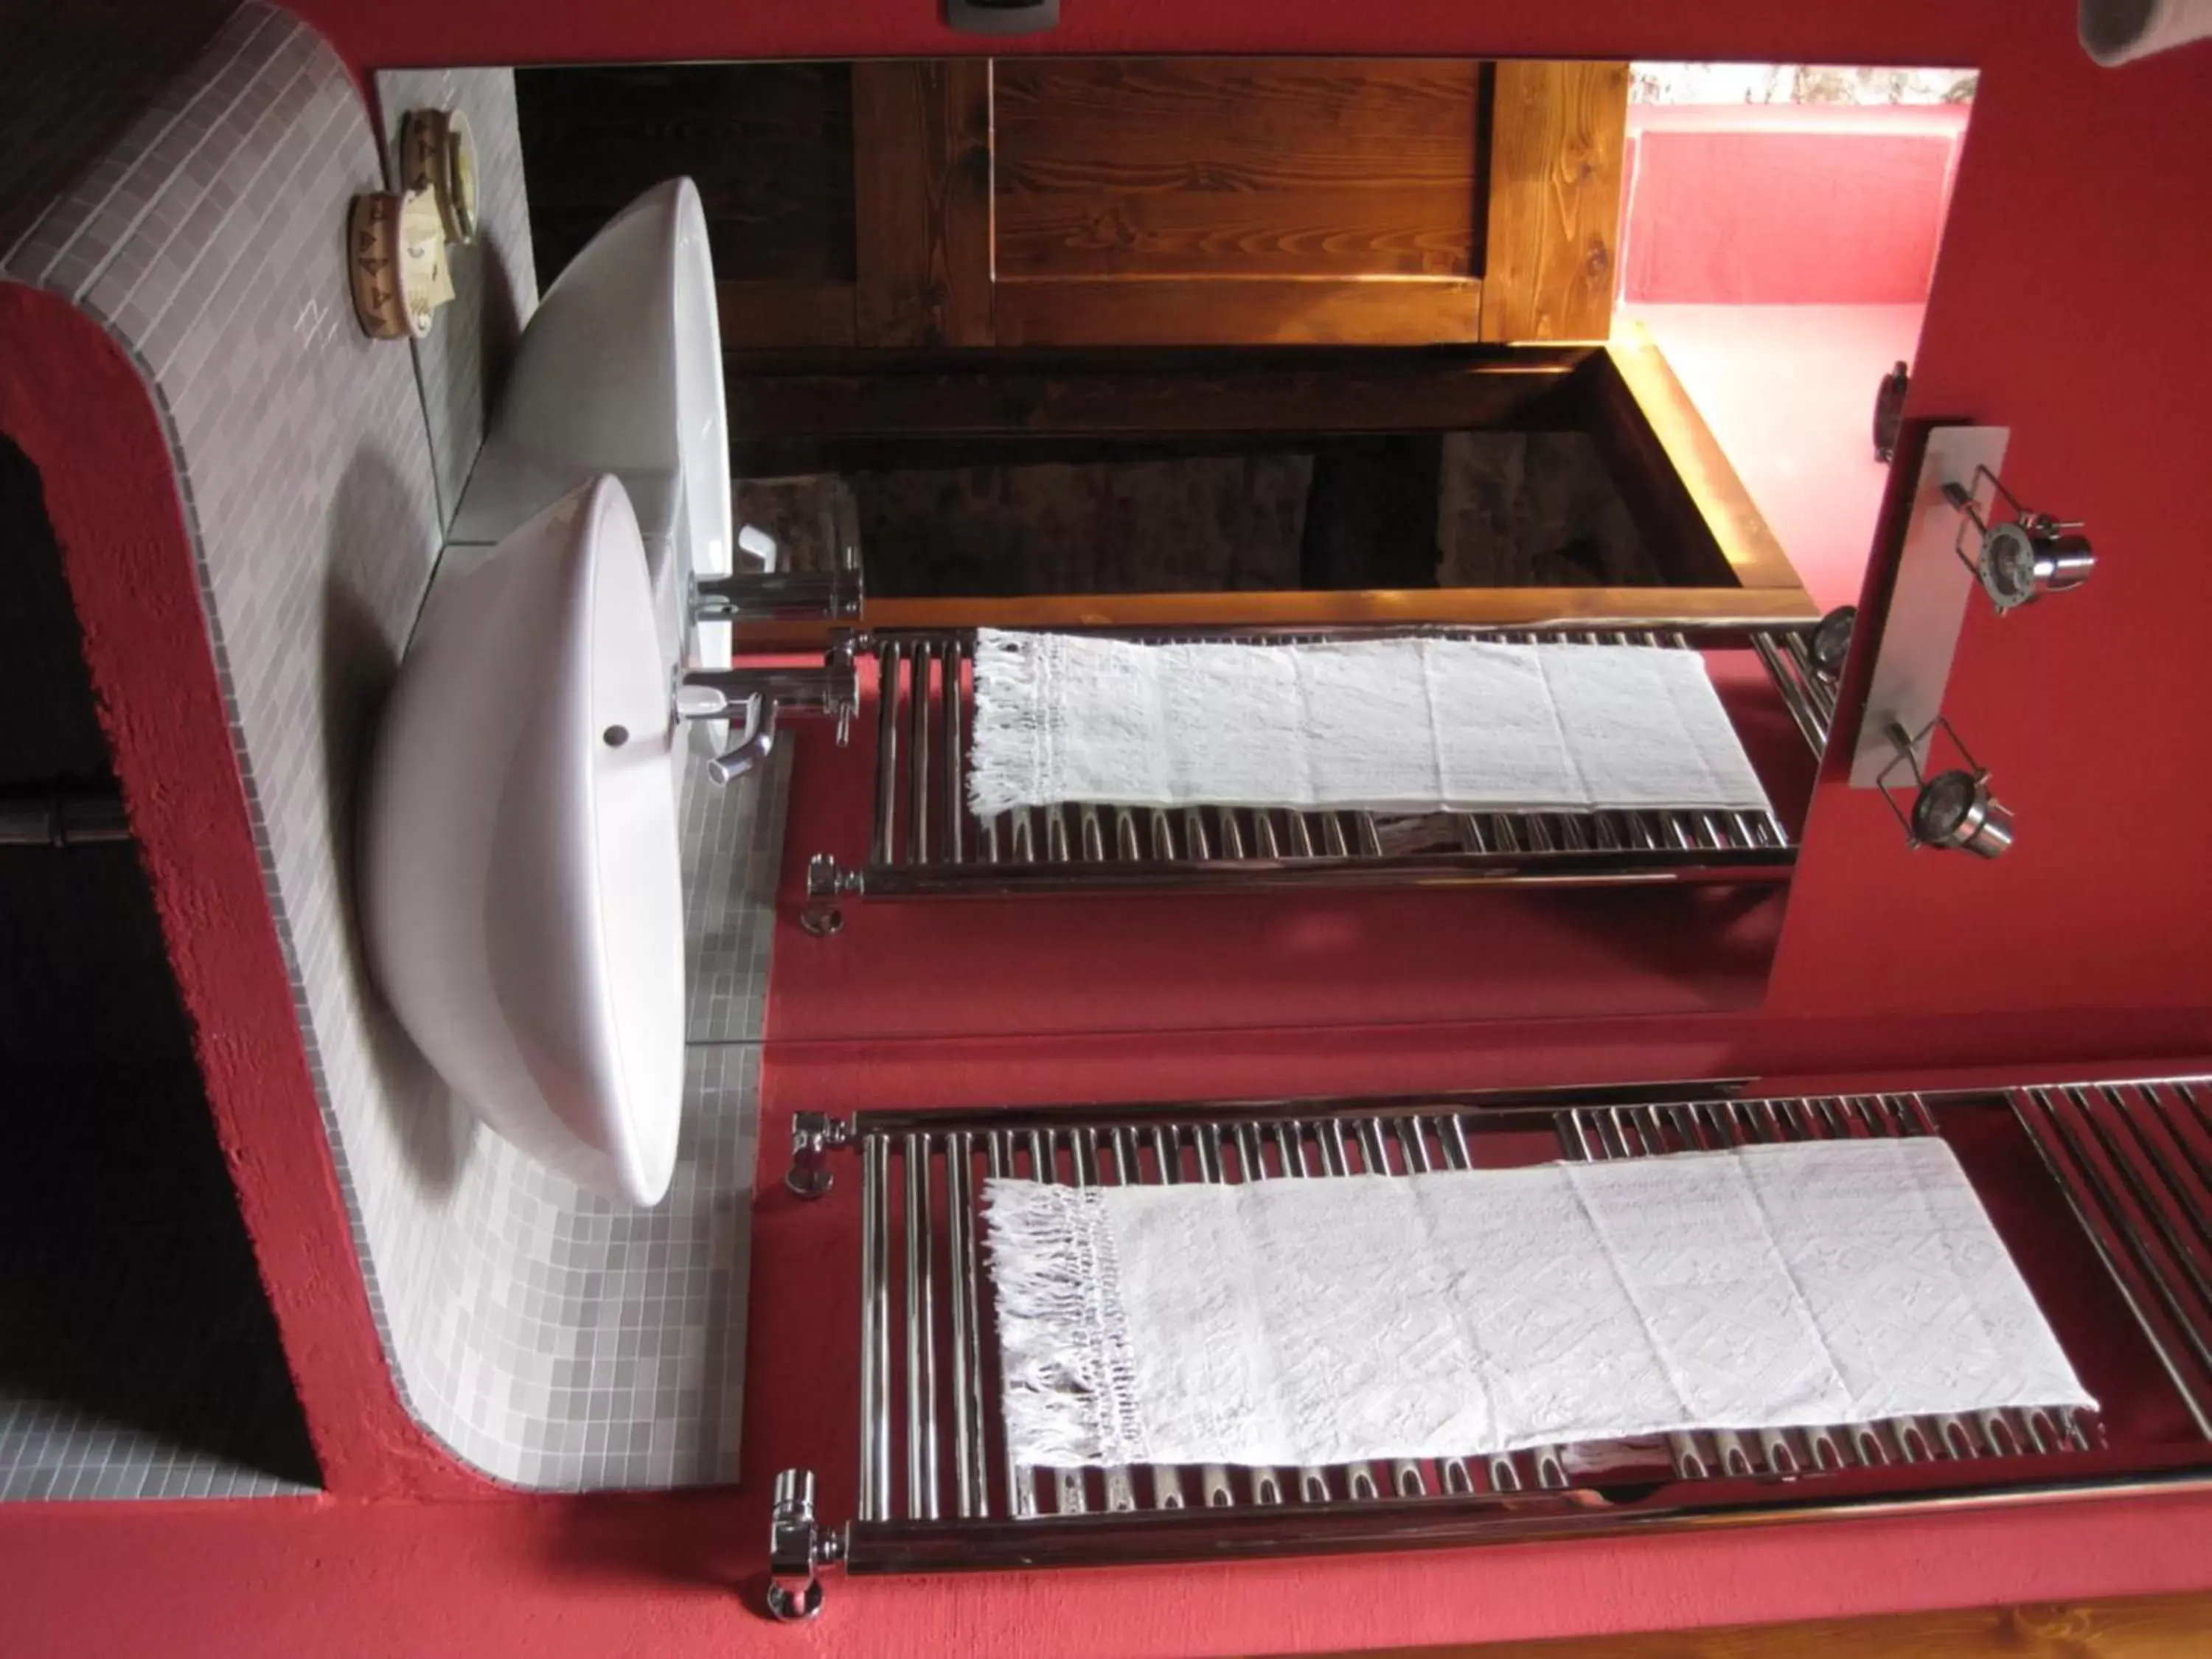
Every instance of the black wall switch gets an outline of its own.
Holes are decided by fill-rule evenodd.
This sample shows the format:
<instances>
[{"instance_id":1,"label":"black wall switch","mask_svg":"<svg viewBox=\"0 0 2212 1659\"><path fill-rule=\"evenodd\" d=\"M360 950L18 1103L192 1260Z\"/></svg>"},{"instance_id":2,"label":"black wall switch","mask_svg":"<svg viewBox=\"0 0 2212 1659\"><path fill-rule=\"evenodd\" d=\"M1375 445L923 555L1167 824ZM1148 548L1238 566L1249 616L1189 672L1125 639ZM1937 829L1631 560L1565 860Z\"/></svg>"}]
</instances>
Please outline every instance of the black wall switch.
<instances>
[{"instance_id":1,"label":"black wall switch","mask_svg":"<svg viewBox=\"0 0 2212 1659\"><path fill-rule=\"evenodd\" d=\"M1048 30L1058 24L1060 0L946 0L946 21L953 28L965 32L996 35L1024 34Z\"/></svg>"}]
</instances>

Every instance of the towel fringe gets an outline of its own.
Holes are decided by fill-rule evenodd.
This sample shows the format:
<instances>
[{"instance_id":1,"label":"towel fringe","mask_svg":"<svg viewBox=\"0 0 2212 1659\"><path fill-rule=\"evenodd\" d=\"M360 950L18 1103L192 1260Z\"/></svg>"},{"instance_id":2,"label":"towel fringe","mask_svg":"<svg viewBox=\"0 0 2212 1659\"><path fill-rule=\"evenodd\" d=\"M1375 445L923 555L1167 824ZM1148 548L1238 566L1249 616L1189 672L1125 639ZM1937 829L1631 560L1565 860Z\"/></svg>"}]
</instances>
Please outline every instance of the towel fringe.
<instances>
[{"instance_id":1,"label":"towel fringe","mask_svg":"<svg viewBox=\"0 0 2212 1659\"><path fill-rule=\"evenodd\" d=\"M1062 722L1059 696L1059 641L1055 636L980 629L974 650L974 717L967 787L970 811L981 820L1027 804L1041 779L1057 778Z\"/></svg>"},{"instance_id":2,"label":"towel fringe","mask_svg":"<svg viewBox=\"0 0 2212 1659\"><path fill-rule=\"evenodd\" d=\"M1134 1406L1134 1364L1122 1301L1119 1259L1097 1192L994 1178L986 1182L987 1243L996 1305L1008 1443L1029 1450L1036 1465L1055 1468L1152 1462Z\"/></svg>"}]
</instances>

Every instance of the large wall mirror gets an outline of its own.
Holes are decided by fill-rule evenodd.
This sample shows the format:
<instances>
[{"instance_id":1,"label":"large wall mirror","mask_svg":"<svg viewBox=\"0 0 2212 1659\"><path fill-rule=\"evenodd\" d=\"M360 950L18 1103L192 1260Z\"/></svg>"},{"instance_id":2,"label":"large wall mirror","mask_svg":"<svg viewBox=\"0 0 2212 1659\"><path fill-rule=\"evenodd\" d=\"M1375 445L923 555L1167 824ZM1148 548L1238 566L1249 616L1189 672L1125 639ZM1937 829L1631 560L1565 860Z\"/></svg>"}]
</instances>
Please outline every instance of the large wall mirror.
<instances>
[{"instance_id":1,"label":"large wall mirror","mask_svg":"<svg viewBox=\"0 0 2212 1659\"><path fill-rule=\"evenodd\" d=\"M1852 526L1863 536L1880 474L1866 430L1879 380L1910 351L1972 79L1938 72L1516 61L1232 58L704 64L523 70L515 84L540 283L633 195L678 170L701 184L720 283L739 516L769 528L796 568L828 564L857 536L875 624L1793 619L1851 598L1856 581L1793 548L1747 479L1782 483L1788 518L1816 463L1849 477ZM1846 400L1856 429L1831 462L1807 454L1791 422ZM1740 307L1773 337L1733 335L1706 307ZM1678 354L1720 386L1710 400L1685 388ZM1737 422L1724 443L1705 404ZM1870 329L1856 306L1893 309Z\"/></svg>"},{"instance_id":2,"label":"large wall mirror","mask_svg":"<svg viewBox=\"0 0 2212 1659\"><path fill-rule=\"evenodd\" d=\"M1887 476L1878 395L1913 352L1973 91L1972 76L1943 71L1590 62L980 58L953 61L569 66L380 76L386 118L419 102L468 104L484 152L487 237L504 240L521 318L629 203L674 174L696 181L712 253L735 519L774 539L781 568L805 575L861 555L870 703L793 809L789 858L806 860L809 924L861 895L847 944L778 957L792 975L826 974L835 1026L933 1032L991 1030L993 1000L912 966L992 937L995 909L894 903L1016 881L1032 889L1412 883L1369 916L1407 918L1360 1005L1396 1019L1452 1010L1462 965L1445 910L1515 943L1520 1013L1753 1006L1759 999L1838 685L1814 653L1815 619L1859 595ZM962 807L969 629L984 625L1277 632L1400 623L1467 625L1698 651L1772 813L1324 815L1203 805L1171 819L1082 804L988 823ZM1233 931L1131 988L1137 1024L1179 1018L1188 984L1237 981ZM496 401L498 307L485 307L480 360L453 333L423 343L426 410L464 408L433 389L480 362ZM739 649L819 650L829 624L781 617L740 623ZM1498 881L1541 885L1476 912L1443 890ZM1016 952L1006 1006L1060 998ZM927 939L911 960L882 941Z\"/></svg>"},{"instance_id":3,"label":"large wall mirror","mask_svg":"<svg viewBox=\"0 0 2212 1659\"><path fill-rule=\"evenodd\" d=\"M1881 482L1870 416L1882 376L1911 356L1973 84L1958 72L1774 66L1418 59L985 59L564 66L515 70L512 107L538 289L638 193L678 173L699 184L717 278L737 508L803 571L860 547L872 624L1800 620L1855 597Z\"/></svg>"}]
</instances>

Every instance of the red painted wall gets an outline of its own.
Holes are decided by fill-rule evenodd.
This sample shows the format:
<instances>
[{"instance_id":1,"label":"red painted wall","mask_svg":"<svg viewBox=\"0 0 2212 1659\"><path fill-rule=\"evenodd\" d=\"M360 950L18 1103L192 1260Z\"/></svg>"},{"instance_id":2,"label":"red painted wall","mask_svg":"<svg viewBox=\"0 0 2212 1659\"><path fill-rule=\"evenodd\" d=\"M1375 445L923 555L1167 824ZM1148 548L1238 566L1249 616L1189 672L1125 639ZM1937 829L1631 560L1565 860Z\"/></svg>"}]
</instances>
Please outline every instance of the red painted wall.
<instances>
[{"instance_id":1,"label":"red painted wall","mask_svg":"<svg viewBox=\"0 0 2212 1659\"><path fill-rule=\"evenodd\" d=\"M1917 107L1788 106L1632 106L1629 118L1620 241L1621 298L1632 303L1919 305L1928 294L1968 110L1965 106Z\"/></svg>"},{"instance_id":2,"label":"red painted wall","mask_svg":"<svg viewBox=\"0 0 2212 1659\"><path fill-rule=\"evenodd\" d=\"M1036 49L1587 55L1978 64L1984 72L1917 367L1914 411L2012 425L2009 480L2028 499L2090 520L2106 563L2085 591L2006 622L1969 621L1948 707L2020 816L2020 847L1995 866L1906 854L1881 804L1831 779L1817 800L1765 1012L1680 1021L1340 1033L1320 1038L1261 1030L1182 1045L1205 1088L1252 1092L1507 1071L1684 1070L1701 1053L1749 1070L1792 1063L1932 1064L2015 1046L2074 1062L2210 1046L2212 791L2198 786L2212 742L2201 641L2212 635L2212 597L2191 529L2212 423L2212 329L2205 322L2212 216L2188 210L2212 176L2212 49L2107 73L2079 55L2066 6L1878 0L1844 9L1725 0L1660 9L1640 0L1414 0L1359 8L1325 0L1069 0L1069 22ZM94 1507L0 1512L0 1650L27 1652L597 1652L1275 1650L2202 1585L2212 1503L2113 1504L1802 1532L1500 1551L1389 1563L849 1587L817 1632L769 1632L730 1600L731 1576L757 1559L763 1487L788 1437L748 1433L749 1477L738 1493L640 1502ZM356 65L963 50L922 0L791 9L712 0L309 0L302 6ZM233 1149L310 1410L394 1492L412 1464L386 1386L362 1382L367 1311L331 1245L329 1176L301 1150L302 1087L266 999L206 1040L249 1048L234 1083L287 1151ZM842 1053L811 1043L771 1061L781 1103L819 1087L842 1103L903 1091L1060 1095L1170 1087L1170 1044L1089 1056L1073 1036L1049 1045L921 1043ZM825 1425L836 1399L804 1361L849 1320L833 1274L818 1304L771 1295L753 1326L754 1429ZM269 944L248 925L183 915L179 929L230 941L200 971L265 970ZM2172 778L2153 838L2124 839L2141 816L2105 795ZM801 1243L774 1196L763 1205L757 1259L790 1260ZM125 595L91 588L90 623L132 612ZM177 739L148 726L129 734L133 751ZM204 782L157 769L187 801Z\"/></svg>"},{"instance_id":3,"label":"red painted wall","mask_svg":"<svg viewBox=\"0 0 2212 1659\"><path fill-rule=\"evenodd\" d=\"M2078 1504L2014 1512L1354 1559L1291 1567L1220 1566L834 1583L817 1625L775 1627L746 1609L763 1547L717 1500L696 1497L645 1504L564 1499L463 1506L227 1504L192 1520L181 1504L60 1505L40 1527L4 1532L9 1596L0 1608L0 1641L22 1659L483 1659L512 1655L546 1659L1118 1659L1126 1656L1319 1652L1802 1617L1859 1591L1896 1610L2063 1598L2093 1583L2119 1595L2174 1589L2212 1523L2212 1504L2148 1500L2096 1521Z\"/></svg>"}]
</instances>

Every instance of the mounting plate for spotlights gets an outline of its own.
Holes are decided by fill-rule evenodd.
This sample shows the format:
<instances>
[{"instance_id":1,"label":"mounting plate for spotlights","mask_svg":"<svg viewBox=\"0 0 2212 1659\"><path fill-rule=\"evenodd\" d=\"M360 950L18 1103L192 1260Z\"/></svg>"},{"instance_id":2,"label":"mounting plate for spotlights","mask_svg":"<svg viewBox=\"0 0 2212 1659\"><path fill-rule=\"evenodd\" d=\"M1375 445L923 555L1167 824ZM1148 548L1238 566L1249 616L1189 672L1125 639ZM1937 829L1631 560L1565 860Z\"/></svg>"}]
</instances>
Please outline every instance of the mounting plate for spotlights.
<instances>
[{"instance_id":1,"label":"mounting plate for spotlights","mask_svg":"<svg viewBox=\"0 0 2212 1659\"><path fill-rule=\"evenodd\" d=\"M1853 753L1850 782L1854 787L1872 788L1897 755L1887 733L1893 726L1915 735L1915 759L1925 763L1927 735L1943 707L1956 641L1978 580L1955 550L1961 514L1946 485L1973 490L1984 471L1993 479L2005 456L2009 428L1939 425L1927 434L1898 570L1881 623L1880 641Z\"/></svg>"}]
</instances>

